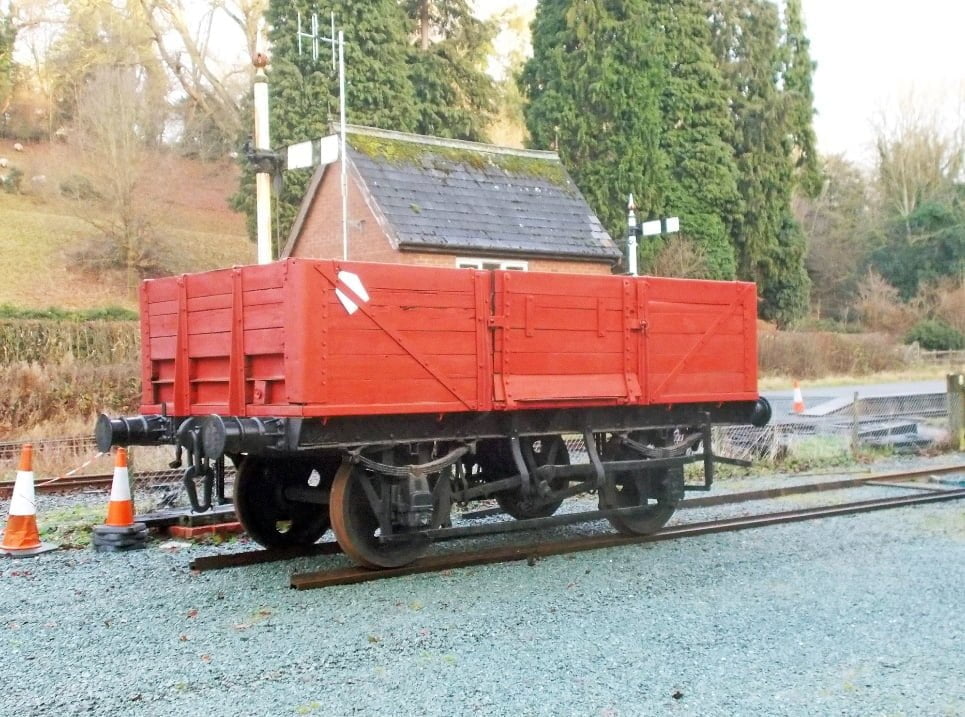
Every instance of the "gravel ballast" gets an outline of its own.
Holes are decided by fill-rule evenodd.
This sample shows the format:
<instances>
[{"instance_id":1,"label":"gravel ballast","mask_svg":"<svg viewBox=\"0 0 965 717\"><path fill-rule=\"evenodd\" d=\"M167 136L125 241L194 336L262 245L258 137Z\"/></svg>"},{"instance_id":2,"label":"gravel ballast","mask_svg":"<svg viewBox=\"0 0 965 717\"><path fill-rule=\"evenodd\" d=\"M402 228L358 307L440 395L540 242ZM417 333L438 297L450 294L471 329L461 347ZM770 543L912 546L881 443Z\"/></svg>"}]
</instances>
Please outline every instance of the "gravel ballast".
<instances>
[{"instance_id":1,"label":"gravel ballast","mask_svg":"<svg viewBox=\"0 0 965 717\"><path fill-rule=\"evenodd\" d=\"M530 567L525 561L302 593L288 589L290 573L343 565L345 558L314 558L199 574L188 571L189 558L217 551L211 546L191 546L167 553L157 540L135 553L98 554L88 549L63 551L28 560L0 561L0 715L366 715L370 714L483 715L816 715L952 715L965 713L965 625L961 596L965 581L965 505L959 502L910 508L545 559ZM787 509L800 504L788 498L752 509ZM683 511L676 520L706 520L705 511ZM879 488L860 496L900 494L897 489Z\"/></svg>"}]
</instances>

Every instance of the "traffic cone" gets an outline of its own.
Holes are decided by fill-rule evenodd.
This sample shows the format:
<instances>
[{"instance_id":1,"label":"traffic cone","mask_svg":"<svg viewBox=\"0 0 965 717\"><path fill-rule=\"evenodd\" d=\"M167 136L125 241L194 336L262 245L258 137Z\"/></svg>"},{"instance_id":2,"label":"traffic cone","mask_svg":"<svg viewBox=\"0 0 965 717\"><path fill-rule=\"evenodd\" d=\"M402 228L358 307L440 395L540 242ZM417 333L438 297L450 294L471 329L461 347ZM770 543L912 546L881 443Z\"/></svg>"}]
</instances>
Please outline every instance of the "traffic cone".
<instances>
[{"instance_id":1,"label":"traffic cone","mask_svg":"<svg viewBox=\"0 0 965 717\"><path fill-rule=\"evenodd\" d=\"M33 449L31 444L24 444L22 450L9 510L9 515L2 543L0 543L0 553L15 557L27 557L54 550L57 546L41 542L37 525L34 484L34 476L32 466Z\"/></svg>"},{"instance_id":2,"label":"traffic cone","mask_svg":"<svg viewBox=\"0 0 965 717\"><path fill-rule=\"evenodd\" d=\"M134 523L134 510L130 488L127 452L126 448L120 446L115 453L115 465L106 521L105 525L116 527L131 527Z\"/></svg>"},{"instance_id":3,"label":"traffic cone","mask_svg":"<svg viewBox=\"0 0 965 717\"><path fill-rule=\"evenodd\" d=\"M91 546L98 552L116 552L142 548L146 546L147 530L145 523L134 523L134 508L130 488L127 450L120 446L116 452L114 473L106 520L104 525L93 526Z\"/></svg>"},{"instance_id":4,"label":"traffic cone","mask_svg":"<svg viewBox=\"0 0 965 717\"><path fill-rule=\"evenodd\" d=\"M794 413L801 414L806 410L799 383L796 379L793 385L794 389L793 396L793 402L792 409Z\"/></svg>"}]
</instances>

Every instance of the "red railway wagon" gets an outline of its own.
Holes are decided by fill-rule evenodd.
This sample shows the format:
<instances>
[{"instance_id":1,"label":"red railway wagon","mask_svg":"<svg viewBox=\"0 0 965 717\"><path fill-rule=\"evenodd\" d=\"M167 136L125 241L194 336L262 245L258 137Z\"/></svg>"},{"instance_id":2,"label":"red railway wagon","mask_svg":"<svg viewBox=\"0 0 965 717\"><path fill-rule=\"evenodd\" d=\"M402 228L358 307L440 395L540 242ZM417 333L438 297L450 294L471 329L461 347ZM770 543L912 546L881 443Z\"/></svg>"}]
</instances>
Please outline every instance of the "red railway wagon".
<instances>
[{"instance_id":1,"label":"red railway wagon","mask_svg":"<svg viewBox=\"0 0 965 717\"><path fill-rule=\"evenodd\" d=\"M281 262L145 281L141 289L142 416L98 419L98 445L173 444L180 463L187 452L185 483L196 510L210 507L215 490L223 502L225 457L236 464L234 507L251 536L268 547L315 542L330 526L345 551L358 562L378 568L402 564L420 556L432 539L461 534L449 521L452 503L494 497L508 515L536 526L548 524L564 497L598 489L601 508L588 517L605 517L620 531L643 533L662 527L687 488L709 489L714 463L709 437L712 422L766 423L770 410L757 393L756 292L754 284L641 277L551 274L289 259ZM683 465L702 460L705 481L694 486L684 484ZM565 435L582 436L584 460L571 464Z\"/></svg>"}]
</instances>

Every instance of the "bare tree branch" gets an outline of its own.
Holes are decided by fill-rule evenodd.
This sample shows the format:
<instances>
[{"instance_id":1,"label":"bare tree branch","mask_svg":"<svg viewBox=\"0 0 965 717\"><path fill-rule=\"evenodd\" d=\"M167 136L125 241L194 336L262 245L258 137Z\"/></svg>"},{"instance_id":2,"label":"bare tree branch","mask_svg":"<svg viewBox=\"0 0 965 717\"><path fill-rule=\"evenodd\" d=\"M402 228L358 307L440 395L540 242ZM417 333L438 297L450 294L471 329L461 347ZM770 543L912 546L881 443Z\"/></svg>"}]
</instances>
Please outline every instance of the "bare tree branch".
<instances>
[{"instance_id":1,"label":"bare tree branch","mask_svg":"<svg viewBox=\"0 0 965 717\"><path fill-rule=\"evenodd\" d=\"M160 56L186 94L226 137L237 137L245 124L239 110L238 97L225 83L226 74L217 67L209 52L210 44L215 25L214 14L220 11L241 29L250 49L255 45L261 17L265 4L264 0L214 0L202 16L196 30L192 30L182 0L139 0L144 12Z\"/></svg>"}]
</instances>

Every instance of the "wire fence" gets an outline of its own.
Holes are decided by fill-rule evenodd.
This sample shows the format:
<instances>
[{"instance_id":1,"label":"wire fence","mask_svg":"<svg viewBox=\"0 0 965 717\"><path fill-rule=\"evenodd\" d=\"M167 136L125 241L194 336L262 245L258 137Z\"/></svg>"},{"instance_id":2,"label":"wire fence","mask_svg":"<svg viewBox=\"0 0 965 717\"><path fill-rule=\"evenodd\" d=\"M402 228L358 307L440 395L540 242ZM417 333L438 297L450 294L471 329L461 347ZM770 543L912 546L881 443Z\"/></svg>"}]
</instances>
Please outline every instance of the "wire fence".
<instances>
[{"instance_id":1,"label":"wire fence","mask_svg":"<svg viewBox=\"0 0 965 717\"><path fill-rule=\"evenodd\" d=\"M832 397L808 401L812 406L801 413L794 413L792 399L773 401L774 415L769 424L761 429L750 426L724 426L714 429L714 451L721 455L755 461L766 460L777 464L790 460L811 461L861 455L871 449L898 452L927 452L948 442L948 397L946 393L882 396L860 396Z\"/></svg>"},{"instance_id":2,"label":"wire fence","mask_svg":"<svg viewBox=\"0 0 965 717\"><path fill-rule=\"evenodd\" d=\"M772 400L773 416L768 425L760 428L749 425L715 426L712 432L713 451L717 455L759 463L763 461L773 464L825 461L859 456L873 449L894 452L928 452L946 444L949 436L949 409L947 393L882 396L878 395L837 397L813 397L809 402L812 407L799 414L794 411L792 398ZM575 435L565 437L571 463L588 462L583 437Z\"/></svg>"},{"instance_id":3,"label":"wire fence","mask_svg":"<svg viewBox=\"0 0 965 717\"><path fill-rule=\"evenodd\" d=\"M917 363L925 365L940 366L946 366L952 369L959 367L965 366L965 350L929 350L921 349L917 343L905 347L905 358L907 363Z\"/></svg>"}]
</instances>

